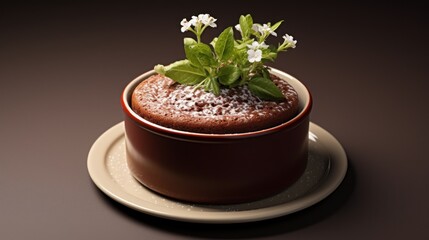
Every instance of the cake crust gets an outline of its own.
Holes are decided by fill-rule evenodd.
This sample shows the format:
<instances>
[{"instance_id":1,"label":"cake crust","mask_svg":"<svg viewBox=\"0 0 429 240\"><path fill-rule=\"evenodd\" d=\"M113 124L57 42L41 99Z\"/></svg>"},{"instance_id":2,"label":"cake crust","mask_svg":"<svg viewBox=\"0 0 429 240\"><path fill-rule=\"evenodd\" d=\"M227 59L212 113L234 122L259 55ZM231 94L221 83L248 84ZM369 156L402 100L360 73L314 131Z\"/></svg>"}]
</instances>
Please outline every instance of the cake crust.
<instances>
[{"instance_id":1,"label":"cake crust","mask_svg":"<svg viewBox=\"0 0 429 240\"><path fill-rule=\"evenodd\" d=\"M298 111L298 94L287 82L272 75L273 82L279 87L285 97L284 101L265 101L253 96L246 86L241 86L233 88L222 88L219 96L215 96L214 94L189 86L178 84L171 79L162 75L157 74L151 76L139 84L134 90L131 99L132 109L139 115L149 121L162 126L179 130L192 132L217 134L251 132L264 129L275 126L287 121L295 116Z\"/></svg>"}]
</instances>

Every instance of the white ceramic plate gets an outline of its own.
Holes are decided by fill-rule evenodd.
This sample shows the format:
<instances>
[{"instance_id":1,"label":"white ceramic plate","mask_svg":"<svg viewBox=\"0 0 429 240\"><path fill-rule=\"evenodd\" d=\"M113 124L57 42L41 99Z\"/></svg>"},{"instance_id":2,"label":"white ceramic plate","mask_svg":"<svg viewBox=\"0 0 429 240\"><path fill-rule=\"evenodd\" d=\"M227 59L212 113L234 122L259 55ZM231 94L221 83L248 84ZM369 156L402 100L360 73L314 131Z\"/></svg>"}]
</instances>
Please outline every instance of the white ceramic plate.
<instances>
[{"instance_id":1,"label":"white ceramic plate","mask_svg":"<svg viewBox=\"0 0 429 240\"><path fill-rule=\"evenodd\" d=\"M141 212L159 217L181 221L205 223L233 223L257 221L283 216L303 209L315 204L328 196L340 185L347 171L347 158L344 150L339 142L328 132L314 123L310 123L309 142L309 157L307 167L301 178L294 184L280 193L269 198L249 203L229 205L209 205L193 204L176 201L153 192L144 187L133 178L127 166L125 155L124 125L122 121L105 132L94 142L89 154L87 164L90 176L98 188L111 198L124 205Z\"/></svg>"}]
</instances>

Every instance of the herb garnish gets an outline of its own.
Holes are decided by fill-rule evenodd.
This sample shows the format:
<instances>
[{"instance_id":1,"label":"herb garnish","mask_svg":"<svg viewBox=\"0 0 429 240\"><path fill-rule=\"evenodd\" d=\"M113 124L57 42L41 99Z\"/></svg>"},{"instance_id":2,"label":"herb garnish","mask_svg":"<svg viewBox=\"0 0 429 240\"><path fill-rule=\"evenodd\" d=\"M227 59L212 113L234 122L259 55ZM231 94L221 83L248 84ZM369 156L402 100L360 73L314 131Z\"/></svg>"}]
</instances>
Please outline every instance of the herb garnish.
<instances>
[{"instance_id":1,"label":"herb garnish","mask_svg":"<svg viewBox=\"0 0 429 240\"><path fill-rule=\"evenodd\" d=\"M233 87L241 85L247 85L250 91L255 95L261 99L268 100L282 100L284 97L280 90L272 81L267 66L263 63L268 60L273 61L276 59L279 52L285 51L290 48L295 48L297 41L291 36L286 33L283 37L284 41L276 47L272 45L267 45L265 42L270 35L277 36L276 31L283 21L280 21L272 25L270 23L262 24L254 23L250 14L244 16L240 16L239 21L235 28L241 35L241 39L235 40L232 27L227 28L209 44L201 43L201 35L207 27L216 27L216 19L207 14L200 14L197 16L192 16L191 20L183 19L181 22L182 27L181 32L190 31L196 35L196 40L192 38L184 38L184 48L187 59L178 61L166 66L160 65L155 66L155 71L168 77L181 84L190 85L195 85L195 88L202 88L219 96L221 87Z\"/></svg>"}]
</instances>

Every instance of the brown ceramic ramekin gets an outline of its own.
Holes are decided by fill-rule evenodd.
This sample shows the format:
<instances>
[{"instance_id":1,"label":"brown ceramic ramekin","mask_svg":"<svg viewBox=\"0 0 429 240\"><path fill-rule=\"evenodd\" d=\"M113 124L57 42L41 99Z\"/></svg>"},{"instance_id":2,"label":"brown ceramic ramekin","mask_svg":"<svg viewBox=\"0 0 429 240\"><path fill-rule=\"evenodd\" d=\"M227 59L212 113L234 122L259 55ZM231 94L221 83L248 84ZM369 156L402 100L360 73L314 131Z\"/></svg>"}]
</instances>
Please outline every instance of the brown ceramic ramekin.
<instances>
[{"instance_id":1,"label":"brown ceramic ramekin","mask_svg":"<svg viewBox=\"0 0 429 240\"><path fill-rule=\"evenodd\" d=\"M303 84L293 77L274 68L270 72L285 80L295 88L299 95L300 107L300 113L289 121L274 127L258 131L234 134L207 134L181 131L164 127L148 121L138 115L131 109L130 101L133 90L142 81L154 74L153 70L141 75L129 83L123 91L121 102L125 117L126 153L128 166L134 177L146 187L165 196L184 201L209 204L226 204L248 202L271 196L285 189L297 180L302 174L306 166L308 154L308 141L309 117L312 106L311 94Z\"/></svg>"}]
</instances>

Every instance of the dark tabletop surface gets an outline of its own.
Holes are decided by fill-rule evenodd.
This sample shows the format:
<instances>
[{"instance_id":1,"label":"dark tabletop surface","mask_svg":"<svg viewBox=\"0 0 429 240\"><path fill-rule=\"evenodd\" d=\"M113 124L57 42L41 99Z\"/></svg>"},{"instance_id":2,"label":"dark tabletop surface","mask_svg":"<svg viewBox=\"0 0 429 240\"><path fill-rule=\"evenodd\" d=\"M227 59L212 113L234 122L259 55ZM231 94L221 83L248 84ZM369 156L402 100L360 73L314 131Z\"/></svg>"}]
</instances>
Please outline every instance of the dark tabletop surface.
<instances>
[{"instance_id":1,"label":"dark tabletop surface","mask_svg":"<svg viewBox=\"0 0 429 240\"><path fill-rule=\"evenodd\" d=\"M264 1L242 1L242 5L231 1L187 2L145 4L141 1L114 3L78 3L69 1L61 4L35 3L7 3L0 6L0 239L204 239L208 238L319 239L427 239L429 222L428 159L429 114L428 47L428 20L425 6L411 3L367 4L286 4L286 8ZM131 210L115 202L98 190L89 176L86 163L89 150L96 139L105 131L123 119L119 99L122 90L127 83L156 64L167 63L183 58L182 38L189 35L180 33L180 19L207 12L217 18L218 28L208 31L218 35L225 26L235 25L240 14L251 13L257 22L286 20L278 31L280 36L287 32L298 39L297 48L281 54L273 66L294 75L310 88L315 99L311 120L333 134L345 148L350 165L345 180L335 192L320 203L297 213L271 220L246 224L214 225L184 223L161 219Z\"/></svg>"}]
</instances>

